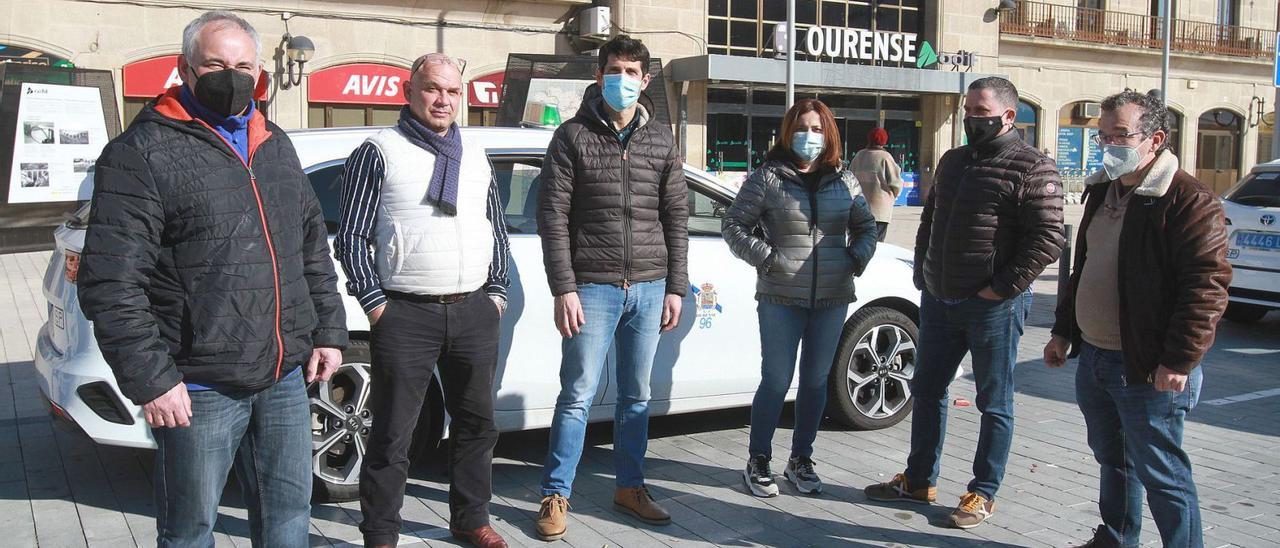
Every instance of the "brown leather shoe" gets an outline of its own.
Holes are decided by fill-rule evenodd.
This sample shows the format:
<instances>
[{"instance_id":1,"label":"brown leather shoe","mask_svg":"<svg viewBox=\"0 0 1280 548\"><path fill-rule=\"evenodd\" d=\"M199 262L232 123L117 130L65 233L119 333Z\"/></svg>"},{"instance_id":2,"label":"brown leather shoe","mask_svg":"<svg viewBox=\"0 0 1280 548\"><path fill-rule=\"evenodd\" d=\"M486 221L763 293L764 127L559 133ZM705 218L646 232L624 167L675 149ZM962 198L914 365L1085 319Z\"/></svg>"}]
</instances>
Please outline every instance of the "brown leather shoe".
<instances>
[{"instance_id":1,"label":"brown leather shoe","mask_svg":"<svg viewBox=\"0 0 1280 548\"><path fill-rule=\"evenodd\" d=\"M669 513L656 503L650 494L646 486L623 488L616 489L614 497L614 510L629 514L646 523L657 525L665 525L670 524L671 520Z\"/></svg>"},{"instance_id":2,"label":"brown leather shoe","mask_svg":"<svg viewBox=\"0 0 1280 548\"><path fill-rule=\"evenodd\" d=\"M550 542L563 538L567 530L567 515L569 507L568 499L558 494L553 494L542 498L539 516L536 521L537 534L541 540Z\"/></svg>"},{"instance_id":3,"label":"brown leather shoe","mask_svg":"<svg viewBox=\"0 0 1280 548\"><path fill-rule=\"evenodd\" d=\"M488 525L479 528L465 531L451 528L450 531L453 537L460 540L465 541L478 548L508 548L508 545L498 532Z\"/></svg>"}]
</instances>

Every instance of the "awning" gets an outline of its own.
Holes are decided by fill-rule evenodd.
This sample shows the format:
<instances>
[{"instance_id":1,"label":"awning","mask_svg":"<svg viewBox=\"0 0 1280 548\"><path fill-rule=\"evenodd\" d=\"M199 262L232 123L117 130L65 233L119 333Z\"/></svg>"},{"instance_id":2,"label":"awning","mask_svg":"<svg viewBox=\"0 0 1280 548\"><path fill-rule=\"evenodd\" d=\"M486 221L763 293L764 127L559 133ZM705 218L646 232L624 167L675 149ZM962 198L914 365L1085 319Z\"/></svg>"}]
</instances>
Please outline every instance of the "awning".
<instances>
[{"instance_id":1,"label":"awning","mask_svg":"<svg viewBox=\"0 0 1280 548\"><path fill-rule=\"evenodd\" d=\"M972 72L889 67L850 64L795 61L795 86L802 86L892 92L905 92L925 94L964 94L969 84L978 79L994 75ZM723 81L778 85L786 85L786 61L777 59L721 55L703 55L672 60L669 64L673 81Z\"/></svg>"}]
</instances>

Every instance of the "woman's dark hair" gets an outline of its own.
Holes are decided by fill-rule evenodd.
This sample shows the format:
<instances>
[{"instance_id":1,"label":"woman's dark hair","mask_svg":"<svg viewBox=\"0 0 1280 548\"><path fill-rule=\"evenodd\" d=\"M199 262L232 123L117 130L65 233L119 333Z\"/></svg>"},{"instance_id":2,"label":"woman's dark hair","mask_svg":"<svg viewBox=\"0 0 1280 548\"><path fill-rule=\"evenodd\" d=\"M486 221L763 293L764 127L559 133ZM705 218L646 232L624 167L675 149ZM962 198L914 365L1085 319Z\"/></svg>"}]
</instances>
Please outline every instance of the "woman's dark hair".
<instances>
[{"instance_id":1,"label":"woman's dark hair","mask_svg":"<svg viewBox=\"0 0 1280 548\"><path fill-rule=\"evenodd\" d=\"M815 112L819 115L824 137L824 150L813 162L817 167L819 172L826 173L838 171L842 168L841 154L842 146L839 129L832 111L821 101L814 99L800 99L784 115L779 138L765 157L771 160L783 160L799 164L804 162L792 150L793 134L799 129L799 119L804 113Z\"/></svg>"}]
</instances>

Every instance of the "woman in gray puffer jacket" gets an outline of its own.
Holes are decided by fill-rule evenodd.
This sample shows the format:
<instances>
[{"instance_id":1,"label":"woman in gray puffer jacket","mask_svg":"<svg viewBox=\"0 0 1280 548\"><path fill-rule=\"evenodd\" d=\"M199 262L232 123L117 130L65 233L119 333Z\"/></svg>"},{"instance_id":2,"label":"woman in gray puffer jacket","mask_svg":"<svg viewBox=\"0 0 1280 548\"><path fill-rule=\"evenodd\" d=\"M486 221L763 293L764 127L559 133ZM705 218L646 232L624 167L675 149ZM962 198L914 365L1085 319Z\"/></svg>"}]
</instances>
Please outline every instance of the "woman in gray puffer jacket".
<instances>
[{"instance_id":1,"label":"woman in gray puffer jacket","mask_svg":"<svg viewBox=\"0 0 1280 548\"><path fill-rule=\"evenodd\" d=\"M780 139L768 153L766 163L748 176L723 221L723 235L735 255L758 269L757 294L762 353L762 379L753 400L748 461L743 478L753 494L770 498L779 492L770 472L771 442L795 369L797 352L803 340L794 434L785 476L802 493L821 492L822 486L811 461L812 447L825 405L828 376L850 303L855 300L854 277L862 273L876 250L877 227L855 176L842 168L839 130L831 110L818 100L806 99L797 102L784 116Z\"/></svg>"}]
</instances>

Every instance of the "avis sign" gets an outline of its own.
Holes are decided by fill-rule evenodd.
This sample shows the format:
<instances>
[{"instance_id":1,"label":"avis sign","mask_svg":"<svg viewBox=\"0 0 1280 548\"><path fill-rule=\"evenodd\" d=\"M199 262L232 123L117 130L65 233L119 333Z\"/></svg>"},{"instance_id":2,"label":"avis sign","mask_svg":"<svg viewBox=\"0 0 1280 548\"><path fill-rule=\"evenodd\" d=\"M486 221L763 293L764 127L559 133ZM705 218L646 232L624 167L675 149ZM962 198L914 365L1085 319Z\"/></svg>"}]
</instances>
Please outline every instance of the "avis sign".
<instances>
[{"instance_id":1,"label":"avis sign","mask_svg":"<svg viewBox=\"0 0 1280 548\"><path fill-rule=\"evenodd\" d=\"M388 65L365 63L334 66L311 73L308 82L308 102L325 103L398 105L406 104L401 87L409 77L409 71L404 68Z\"/></svg>"},{"instance_id":2,"label":"avis sign","mask_svg":"<svg viewBox=\"0 0 1280 548\"><path fill-rule=\"evenodd\" d=\"M143 98L152 98L162 93L169 88L183 84L177 69L177 55L166 55L128 64L122 69L124 97Z\"/></svg>"}]
</instances>

